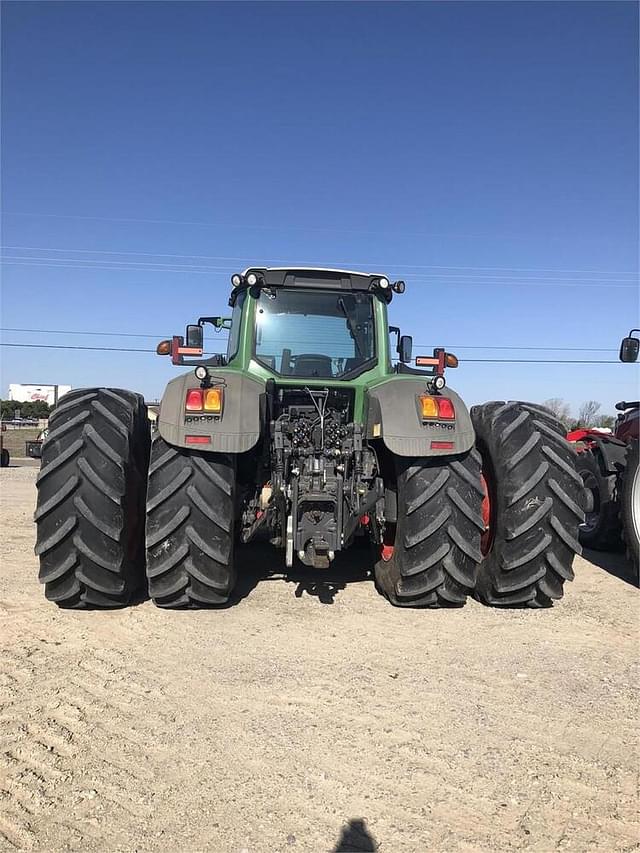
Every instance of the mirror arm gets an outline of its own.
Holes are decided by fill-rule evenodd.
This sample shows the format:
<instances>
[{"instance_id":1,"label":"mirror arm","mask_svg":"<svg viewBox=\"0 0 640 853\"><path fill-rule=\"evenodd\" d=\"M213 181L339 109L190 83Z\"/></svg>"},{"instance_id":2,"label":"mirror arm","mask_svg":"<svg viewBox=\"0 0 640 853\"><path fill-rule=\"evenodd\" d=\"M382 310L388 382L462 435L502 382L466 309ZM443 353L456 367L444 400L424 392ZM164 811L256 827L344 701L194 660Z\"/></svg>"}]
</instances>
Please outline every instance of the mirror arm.
<instances>
[{"instance_id":1,"label":"mirror arm","mask_svg":"<svg viewBox=\"0 0 640 853\"><path fill-rule=\"evenodd\" d=\"M230 329L232 318L219 316L203 316L198 319L198 325L202 326L207 323L213 325L215 329L219 330L222 329Z\"/></svg>"},{"instance_id":2,"label":"mirror arm","mask_svg":"<svg viewBox=\"0 0 640 853\"><path fill-rule=\"evenodd\" d=\"M400 340L401 332L400 327L391 325L388 327L390 335L392 333L396 334L396 352L400 355Z\"/></svg>"}]
</instances>

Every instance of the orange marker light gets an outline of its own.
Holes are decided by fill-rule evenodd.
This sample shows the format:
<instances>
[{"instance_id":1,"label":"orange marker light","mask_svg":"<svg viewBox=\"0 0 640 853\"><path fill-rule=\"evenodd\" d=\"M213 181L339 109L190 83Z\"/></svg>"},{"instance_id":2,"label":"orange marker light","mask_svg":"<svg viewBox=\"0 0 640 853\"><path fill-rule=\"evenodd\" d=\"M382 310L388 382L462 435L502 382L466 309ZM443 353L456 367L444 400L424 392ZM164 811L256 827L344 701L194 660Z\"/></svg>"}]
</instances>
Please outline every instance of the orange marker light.
<instances>
[{"instance_id":1,"label":"orange marker light","mask_svg":"<svg viewBox=\"0 0 640 853\"><path fill-rule=\"evenodd\" d=\"M421 415L423 419L438 417L438 410L436 398L422 394L419 398L420 409Z\"/></svg>"},{"instance_id":2,"label":"orange marker light","mask_svg":"<svg viewBox=\"0 0 640 853\"><path fill-rule=\"evenodd\" d=\"M223 397L223 388L211 388L204 391L204 411L219 415L222 411Z\"/></svg>"}]
</instances>

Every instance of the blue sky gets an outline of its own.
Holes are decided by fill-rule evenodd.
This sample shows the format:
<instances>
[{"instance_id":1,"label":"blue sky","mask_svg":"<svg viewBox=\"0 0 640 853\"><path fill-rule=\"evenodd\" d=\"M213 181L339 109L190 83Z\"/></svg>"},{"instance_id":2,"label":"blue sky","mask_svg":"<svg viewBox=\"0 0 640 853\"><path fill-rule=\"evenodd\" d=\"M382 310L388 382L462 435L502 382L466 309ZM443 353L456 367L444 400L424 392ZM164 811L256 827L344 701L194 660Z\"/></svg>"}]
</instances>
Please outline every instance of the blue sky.
<instances>
[{"instance_id":1,"label":"blue sky","mask_svg":"<svg viewBox=\"0 0 640 853\"><path fill-rule=\"evenodd\" d=\"M381 270L407 281L407 292L393 303L392 317L423 349L442 344L466 358L616 359L619 338L640 321L638 298L638 5L631 3L38 3L3 3L2 324L4 328L117 332L115 337L5 331L3 342L148 348L201 314L225 313L231 272L250 263L289 262ZM563 397L576 408L584 399L598 399L608 412L616 400L637 395L638 368L623 365L464 363L449 380L471 403L489 399ZM177 369L152 354L2 347L2 395L10 382L118 385L156 397ZM561 350L504 350L513 346L585 348Z\"/></svg>"}]
</instances>

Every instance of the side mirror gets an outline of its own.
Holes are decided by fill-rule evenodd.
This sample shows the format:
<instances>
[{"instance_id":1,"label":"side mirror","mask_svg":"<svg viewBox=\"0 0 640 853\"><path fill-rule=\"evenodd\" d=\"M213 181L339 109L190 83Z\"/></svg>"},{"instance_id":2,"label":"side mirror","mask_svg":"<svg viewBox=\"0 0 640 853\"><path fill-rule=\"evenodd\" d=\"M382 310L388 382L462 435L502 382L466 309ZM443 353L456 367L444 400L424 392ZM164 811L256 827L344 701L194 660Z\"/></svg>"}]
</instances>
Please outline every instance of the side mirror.
<instances>
[{"instance_id":1,"label":"side mirror","mask_svg":"<svg viewBox=\"0 0 640 853\"><path fill-rule=\"evenodd\" d=\"M186 347L196 349L203 349L203 327L197 324L186 326Z\"/></svg>"},{"instance_id":2,"label":"side mirror","mask_svg":"<svg viewBox=\"0 0 640 853\"><path fill-rule=\"evenodd\" d=\"M399 338L398 352L400 361L404 363L409 363L412 358L412 336L404 335Z\"/></svg>"},{"instance_id":3,"label":"side mirror","mask_svg":"<svg viewBox=\"0 0 640 853\"><path fill-rule=\"evenodd\" d=\"M630 335L622 340L620 349L619 358L621 362L629 363L633 363L637 361L640 350L640 339L633 337Z\"/></svg>"}]
</instances>

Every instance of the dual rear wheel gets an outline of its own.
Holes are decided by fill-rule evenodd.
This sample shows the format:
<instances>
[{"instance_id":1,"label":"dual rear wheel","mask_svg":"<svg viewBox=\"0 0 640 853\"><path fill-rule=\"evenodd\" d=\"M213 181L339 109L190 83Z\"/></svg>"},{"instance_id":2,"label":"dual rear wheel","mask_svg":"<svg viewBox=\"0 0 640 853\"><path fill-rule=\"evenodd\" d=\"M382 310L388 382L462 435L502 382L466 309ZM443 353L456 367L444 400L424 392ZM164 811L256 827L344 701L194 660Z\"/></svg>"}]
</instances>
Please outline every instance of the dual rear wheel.
<instances>
[{"instance_id":1,"label":"dual rear wheel","mask_svg":"<svg viewBox=\"0 0 640 853\"><path fill-rule=\"evenodd\" d=\"M476 448L458 458L399 460L397 473L398 517L392 541L383 546L374 571L379 590L396 606L461 606L471 593L487 605L543 607L562 597L564 581L573 579L572 560L581 549L577 540L578 525L584 517L581 504L582 481L575 469L575 452L564 437L564 428L547 409L531 404L516 402L494 402L472 408L471 415L476 435Z\"/></svg>"}]
</instances>

